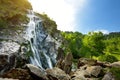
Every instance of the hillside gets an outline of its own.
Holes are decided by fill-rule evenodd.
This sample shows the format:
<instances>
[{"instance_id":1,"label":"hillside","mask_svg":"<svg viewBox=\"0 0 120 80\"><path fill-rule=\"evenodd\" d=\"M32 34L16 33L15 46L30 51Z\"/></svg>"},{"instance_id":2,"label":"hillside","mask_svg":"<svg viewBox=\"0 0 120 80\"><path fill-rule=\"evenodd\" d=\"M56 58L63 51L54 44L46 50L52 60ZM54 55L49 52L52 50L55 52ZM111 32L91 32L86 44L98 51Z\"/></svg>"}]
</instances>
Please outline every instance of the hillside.
<instances>
[{"instance_id":1,"label":"hillside","mask_svg":"<svg viewBox=\"0 0 120 80\"><path fill-rule=\"evenodd\" d=\"M71 52L73 55L75 59L82 57L97 59L97 60L104 61L112 62L120 60L120 34L119 32L113 32L108 34L104 34L101 32L90 32L87 34L83 34L78 32L72 33L74 32L62 32L62 34L65 40L65 42L63 46L66 46L66 50L65 48L66 51L71 51Z\"/></svg>"}]
</instances>

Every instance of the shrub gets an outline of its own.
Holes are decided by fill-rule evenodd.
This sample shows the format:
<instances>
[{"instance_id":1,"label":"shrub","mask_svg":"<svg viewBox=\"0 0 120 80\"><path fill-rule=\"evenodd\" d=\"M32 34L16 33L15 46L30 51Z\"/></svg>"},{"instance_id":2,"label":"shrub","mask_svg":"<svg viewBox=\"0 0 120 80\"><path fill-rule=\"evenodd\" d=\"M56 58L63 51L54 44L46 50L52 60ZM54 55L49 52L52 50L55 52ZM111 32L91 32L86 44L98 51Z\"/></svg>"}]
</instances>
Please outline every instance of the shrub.
<instances>
[{"instance_id":1,"label":"shrub","mask_svg":"<svg viewBox=\"0 0 120 80\"><path fill-rule=\"evenodd\" d=\"M112 62L110 63L115 62L119 60L114 56L110 55L109 55L101 55L101 57L100 55L98 59L101 61L103 61Z\"/></svg>"}]
</instances>

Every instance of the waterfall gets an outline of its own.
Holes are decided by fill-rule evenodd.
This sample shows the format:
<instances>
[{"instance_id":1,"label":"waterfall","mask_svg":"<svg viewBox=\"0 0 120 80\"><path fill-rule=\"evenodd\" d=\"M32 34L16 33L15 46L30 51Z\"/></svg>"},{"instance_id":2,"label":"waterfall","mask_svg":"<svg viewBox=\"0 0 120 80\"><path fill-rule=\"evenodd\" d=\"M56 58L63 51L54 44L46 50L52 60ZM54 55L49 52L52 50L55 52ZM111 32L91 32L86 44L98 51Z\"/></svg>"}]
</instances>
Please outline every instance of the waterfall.
<instances>
[{"instance_id":1,"label":"waterfall","mask_svg":"<svg viewBox=\"0 0 120 80\"><path fill-rule=\"evenodd\" d=\"M29 16L30 20L28 24L28 27L26 31L27 37L27 39L30 43L31 49L33 54L34 55L30 57L30 63L34 65L39 67L40 68L44 70L44 69L48 68L52 68L56 61L56 51L54 38L53 40L52 37L46 32L45 31L42 24L42 19L38 18L40 17L35 16L33 11L29 11L28 18Z\"/></svg>"}]
</instances>

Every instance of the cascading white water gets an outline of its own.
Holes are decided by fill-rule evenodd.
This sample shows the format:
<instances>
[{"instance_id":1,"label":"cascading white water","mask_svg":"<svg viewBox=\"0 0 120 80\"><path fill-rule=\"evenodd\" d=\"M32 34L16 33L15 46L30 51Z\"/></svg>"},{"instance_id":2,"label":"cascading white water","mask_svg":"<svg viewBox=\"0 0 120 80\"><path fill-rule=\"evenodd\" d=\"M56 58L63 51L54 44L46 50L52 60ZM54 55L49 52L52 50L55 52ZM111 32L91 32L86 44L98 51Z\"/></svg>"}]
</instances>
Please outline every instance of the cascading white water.
<instances>
[{"instance_id":1,"label":"cascading white water","mask_svg":"<svg viewBox=\"0 0 120 80\"><path fill-rule=\"evenodd\" d=\"M56 50L52 48L54 48L54 44L55 44L54 40L52 40L53 39L49 36L50 35L46 33L43 28L42 24L42 20L36 16L35 16L33 11L29 11L28 17L30 18L30 22L28 23L28 27L26 33L27 31L27 39L30 43L31 49L33 53L33 56L30 57L30 63L34 65L39 67L44 70L44 69L48 68L52 68L54 63L57 61L55 61L56 53L55 55L56 51ZM51 42L50 40L51 39Z\"/></svg>"}]
</instances>

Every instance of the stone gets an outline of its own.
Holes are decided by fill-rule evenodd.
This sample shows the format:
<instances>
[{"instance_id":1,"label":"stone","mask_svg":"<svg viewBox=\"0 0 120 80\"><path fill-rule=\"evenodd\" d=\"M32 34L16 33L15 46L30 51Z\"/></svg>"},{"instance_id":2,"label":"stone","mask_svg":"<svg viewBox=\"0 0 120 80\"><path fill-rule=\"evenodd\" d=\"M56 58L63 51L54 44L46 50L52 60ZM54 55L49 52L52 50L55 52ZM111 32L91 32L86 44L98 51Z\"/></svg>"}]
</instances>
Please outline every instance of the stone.
<instances>
[{"instance_id":1,"label":"stone","mask_svg":"<svg viewBox=\"0 0 120 80\"><path fill-rule=\"evenodd\" d=\"M30 71L32 74L38 77L39 77L40 80L48 80L44 71L43 71L39 68L38 67L31 64L26 64L26 66Z\"/></svg>"},{"instance_id":2,"label":"stone","mask_svg":"<svg viewBox=\"0 0 120 80\"><path fill-rule=\"evenodd\" d=\"M102 80L115 80L111 72L109 72L105 74Z\"/></svg>"},{"instance_id":3,"label":"stone","mask_svg":"<svg viewBox=\"0 0 120 80\"><path fill-rule=\"evenodd\" d=\"M56 67L52 68L54 69L46 69L47 76L49 79L50 80L70 80L70 76L68 75L62 70Z\"/></svg>"},{"instance_id":4,"label":"stone","mask_svg":"<svg viewBox=\"0 0 120 80\"><path fill-rule=\"evenodd\" d=\"M97 77L98 77L98 76L100 73L102 69L102 67L100 66L89 66L91 67L87 67L86 71L91 75Z\"/></svg>"}]
</instances>

